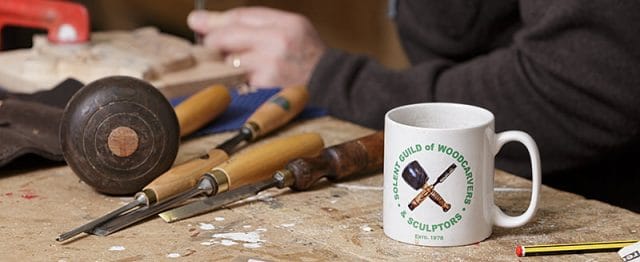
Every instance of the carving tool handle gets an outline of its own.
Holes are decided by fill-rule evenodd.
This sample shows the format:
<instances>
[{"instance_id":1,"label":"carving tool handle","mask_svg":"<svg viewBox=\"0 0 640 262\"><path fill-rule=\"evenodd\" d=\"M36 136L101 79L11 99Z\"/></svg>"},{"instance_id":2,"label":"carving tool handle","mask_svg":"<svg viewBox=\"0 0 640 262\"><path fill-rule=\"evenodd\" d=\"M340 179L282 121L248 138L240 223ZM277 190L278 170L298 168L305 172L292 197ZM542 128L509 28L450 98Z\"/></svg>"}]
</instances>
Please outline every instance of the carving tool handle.
<instances>
[{"instance_id":1,"label":"carving tool handle","mask_svg":"<svg viewBox=\"0 0 640 262\"><path fill-rule=\"evenodd\" d=\"M183 137L197 130L211 121L225 110L231 102L231 97L227 88L221 85L213 85L198 92L188 98L177 106L175 107L175 111L180 127L180 136Z\"/></svg>"},{"instance_id":2,"label":"carving tool handle","mask_svg":"<svg viewBox=\"0 0 640 262\"><path fill-rule=\"evenodd\" d=\"M323 151L321 155L313 158L301 158L293 161L287 165L287 169L293 173L294 180L290 187L296 190L304 190L309 188L318 180L323 177L326 177L333 180L340 179L356 174L375 171L381 169L383 164L383 158L384 136L383 132L376 132L374 134L327 148Z\"/></svg>"},{"instance_id":3,"label":"carving tool handle","mask_svg":"<svg viewBox=\"0 0 640 262\"><path fill-rule=\"evenodd\" d=\"M201 176L212 168L228 160L229 156L226 152L220 149L215 148L208 151L207 155L202 156L172 168L154 180L143 189L142 191L147 197L150 203L160 202L167 198L180 193L195 186L198 182Z\"/></svg>"},{"instance_id":4,"label":"carving tool handle","mask_svg":"<svg viewBox=\"0 0 640 262\"><path fill-rule=\"evenodd\" d=\"M279 138L264 144L251 148L236 155L224 163L210 171L207 175L213 177L218 186L217 193L234 189L246 185L269 179L277 170L284 168L287 163L293 159L318 155L324 147L323 139L316 133L306 133L283 138Z\"/></svg>"},{"instance_id":5,"label":"carving tool handle","mask_svg":"<svg viewBox=\"0 0 640 262\"><path fill-rule=\"evenodd\" d=\"M309 97L306 87L302 86L296 86L294 87L287 87L272 97L262 105L250 116L245 125L248 128L252 130L252 139L262 136L284 125L304 109Z\"/></svg>"}]
</instances>

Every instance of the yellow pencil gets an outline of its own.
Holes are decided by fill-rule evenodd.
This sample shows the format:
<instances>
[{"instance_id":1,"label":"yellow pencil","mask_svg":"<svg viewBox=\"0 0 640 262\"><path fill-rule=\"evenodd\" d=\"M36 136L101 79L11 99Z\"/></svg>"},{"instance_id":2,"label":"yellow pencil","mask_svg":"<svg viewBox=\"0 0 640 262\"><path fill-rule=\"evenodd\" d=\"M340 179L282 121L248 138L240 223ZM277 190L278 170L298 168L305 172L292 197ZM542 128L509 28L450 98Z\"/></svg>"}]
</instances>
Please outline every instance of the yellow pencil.
<instances>
[{"instance_id":1,"label":"yellow pencil","mask_svg":"<svg viewBox=\"0 0 640 262\"><path fill-rule=\"evenodd\" d=\"M617 251L624 247L638 242L638 240L624 240L622 241L596 242L577 243L561 244L535 245L527 246L517 245L515 250L518 257L528 256L545 255L568 254L588 253L597 252L608 252Z\"/></svg>"}]
</instances>

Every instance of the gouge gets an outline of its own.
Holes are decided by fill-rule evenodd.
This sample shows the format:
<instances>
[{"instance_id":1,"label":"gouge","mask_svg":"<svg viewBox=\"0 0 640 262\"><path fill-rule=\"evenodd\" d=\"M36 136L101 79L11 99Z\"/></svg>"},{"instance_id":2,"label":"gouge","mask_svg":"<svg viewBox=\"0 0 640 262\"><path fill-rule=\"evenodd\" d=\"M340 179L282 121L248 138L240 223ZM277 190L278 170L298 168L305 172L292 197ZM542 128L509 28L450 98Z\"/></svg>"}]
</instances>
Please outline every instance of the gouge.
<instances>
[{"instance_id":1,"label":"gouge","mask_svg":"<svg viewBox=\"0 0 640 262\"><path fill-rule=\"evenodd\" d=\"M384 137L381 131L365 137L327 148L319 156L311 158L299 158L287 164L286 168L276 172L272 179L245 186L241 188L195 202L158 214L166 222L172 222L208 212L256 194L261 191L274 187L282 188L289 187L295 190L305 190L309 188L318 180L323 177L331 179L341 179L352 175L373 172L382 168L383 160L383 141Z\"/></svg>"},{"instance_id":2,"label":"gouge","mask_svg":"<svg viewBox=\"0 0 640 262\"><path fill-rule=\"evenodd\" d=\"M60 235L56 240L63 241L83 232L87 232L99 225L137 207L150 205L189 189L193 187L204 173L228 159L229 155L237 145L244 141L252 141L284 125L303 109L308 99L308 94L305 87L290 87L284 89L275 95L257 109L248 119L236 135L218 146L208 151L207 154L172 168L154 180L134 196L134 200L126 205L82 226ZM176 115L181 116L179 108L185 101L176 108ZM194 97L198 102L202 98Z\"/></svg>"},{"instance_id":3,"label":"gouge","mask_svg":"<svg viewBox=\"0 0 640 262\"><path fill-rule=\"evenodd\" d=\"M92 233L103 236L110 234L128 226L179 204L197 195L204 194L211 196L249 184L266 179L277 170L284 167L290 161L297 158L314 156L320 153L324 146L322 139L317 133L306 133L288 137L276 139L268 143L251 148L236 155L227 161L202 175L197 185L191 189L159 203L124 214L95 228Z\"/></svg>"}]
</instances>

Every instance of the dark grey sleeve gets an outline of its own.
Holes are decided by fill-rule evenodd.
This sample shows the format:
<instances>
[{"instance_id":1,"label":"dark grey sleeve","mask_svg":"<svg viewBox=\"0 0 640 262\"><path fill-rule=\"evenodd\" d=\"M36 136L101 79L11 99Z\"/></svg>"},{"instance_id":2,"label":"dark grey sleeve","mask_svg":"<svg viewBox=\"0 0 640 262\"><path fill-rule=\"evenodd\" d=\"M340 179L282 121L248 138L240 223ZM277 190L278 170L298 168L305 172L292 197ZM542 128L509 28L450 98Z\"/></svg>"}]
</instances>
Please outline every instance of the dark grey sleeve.
<instances>
[{"instance_id":1,"label":"dark grey sleeve","mask_svg":"<svg viewBox=\"0 0 640 262\"><path fill-rule=\"evenodd\" d=\"M389 70L364 56L351 55L336 49L330 49L321 59L314 72L309 85L312 103L322 106L328 109L331 115L377 129L382 129L384 121L384 113L394 107L405 104L431 101L433 96L433 90L425 87L430 85L437 77L450 63L440 60L436 60L419 65L403 71L395 71Z\"/></svg>"}]
</instances>

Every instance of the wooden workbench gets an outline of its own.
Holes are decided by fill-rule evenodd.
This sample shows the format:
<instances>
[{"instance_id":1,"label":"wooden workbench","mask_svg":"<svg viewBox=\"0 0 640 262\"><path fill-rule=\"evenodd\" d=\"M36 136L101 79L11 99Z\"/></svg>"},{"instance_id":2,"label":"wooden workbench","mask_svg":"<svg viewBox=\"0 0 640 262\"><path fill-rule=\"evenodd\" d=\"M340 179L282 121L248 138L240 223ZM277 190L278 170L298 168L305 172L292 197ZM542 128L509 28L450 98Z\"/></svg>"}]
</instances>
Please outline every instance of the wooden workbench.
<instances>
[{"instance_id":1,"label":"wooden workbench","mask_svg":"<svg viewBox=\"0 0 640 262\"><path fill-rule=\"evenodd\" d=\"M494 228L494 233L488 240L469 246L445 248L434 248L409 245L392 240L384 235L381 220L382 198L382 174L374 174L335 184L324 181L308 192L271 189L232 207L170 224L165 223L157 217L106 237L82 236L66 243L59 243L54 240L58 234L98 217L128 202L130 198L109 197L97 193L83 183L65 166L54 166L46 169L16 170L0 169L0 261L166 261L175 260L198 261L347 261L457 261L461 260L478 261L550 260L561 261L615 261L619 259L616 253L607 253L545 257L517 258L514 254L515 244L526 244L633 239L640 239L640 214L543 186L540 208L534 221L521 228L513 229ZM328 146L368 134L374 131L326 117L296 123L275 135L285 135L309 131L320 132ZM498 203L509 213L519 213L528 206L529 181L499 171L496 177L496 196ZM199 155L233 134L226 133L184 141L177 162ZM242 237L233 239L234 234Z\"/></svg>"}]
</instances>

